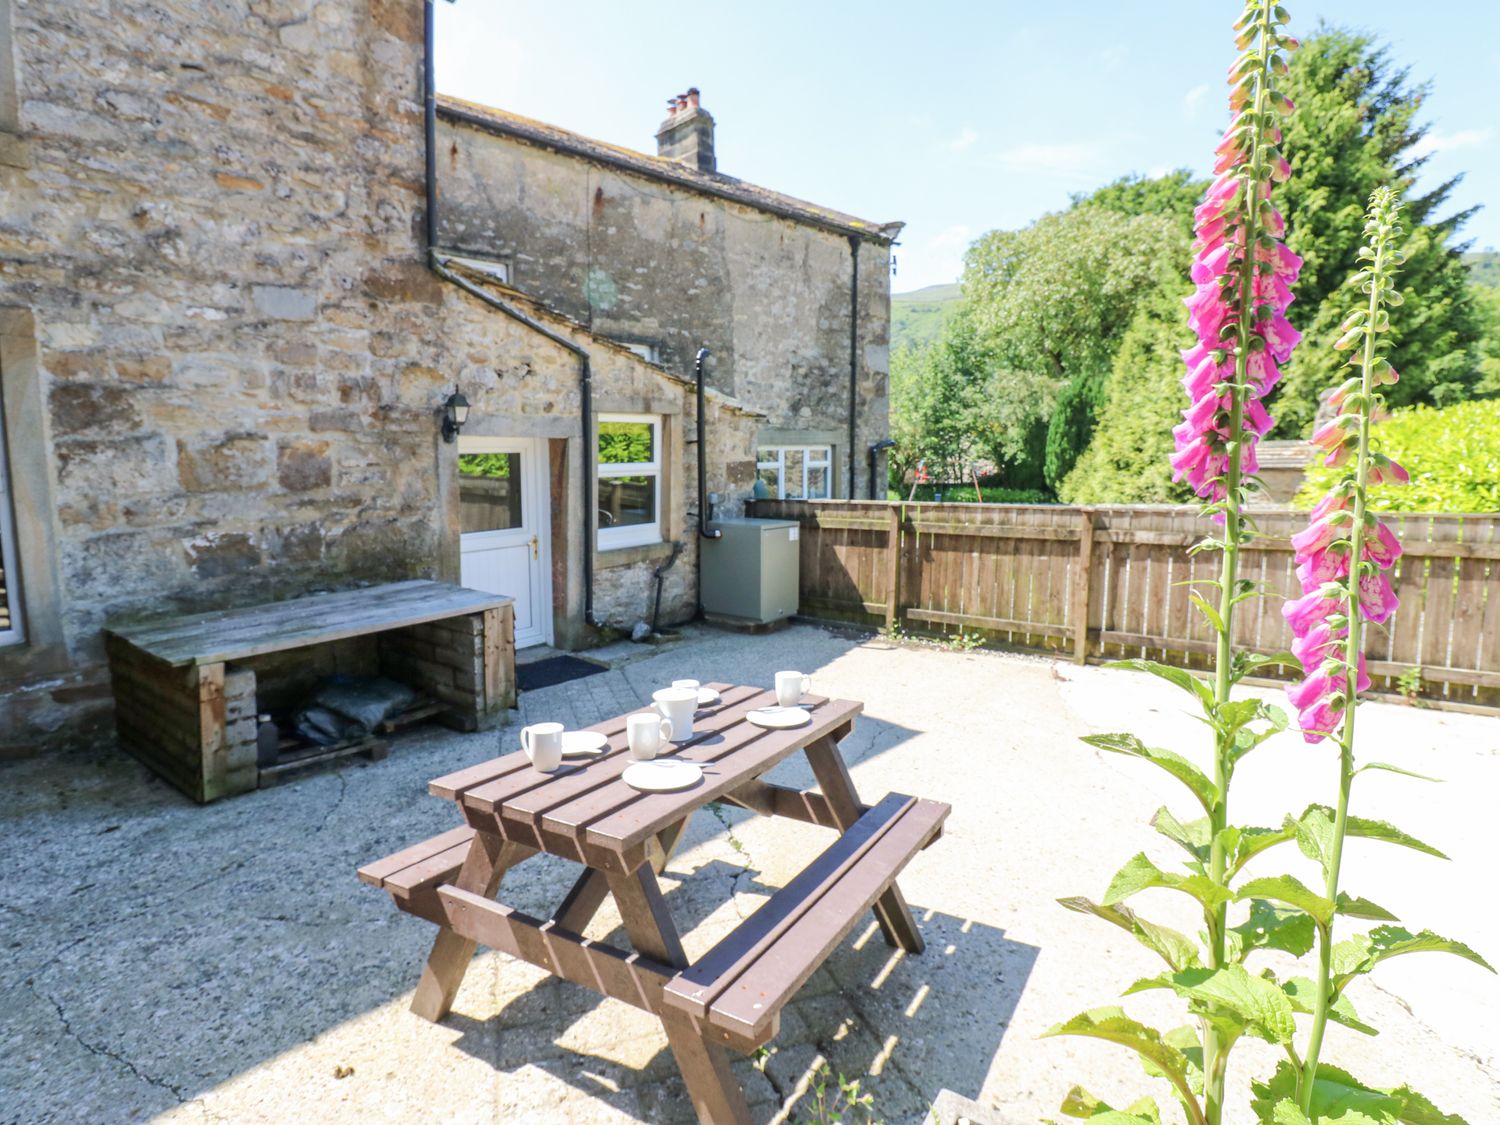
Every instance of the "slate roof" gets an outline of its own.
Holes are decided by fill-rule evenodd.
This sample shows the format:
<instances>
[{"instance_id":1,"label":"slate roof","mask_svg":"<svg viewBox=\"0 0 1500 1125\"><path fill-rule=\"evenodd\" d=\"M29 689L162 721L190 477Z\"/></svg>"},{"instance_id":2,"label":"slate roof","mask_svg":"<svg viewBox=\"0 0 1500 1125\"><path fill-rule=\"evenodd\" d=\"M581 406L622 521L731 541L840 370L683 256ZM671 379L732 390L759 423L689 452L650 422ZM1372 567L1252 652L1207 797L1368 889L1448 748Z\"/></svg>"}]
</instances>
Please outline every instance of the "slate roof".
<instances>
[{"instance_id":1,"label":"slate roof","mask_svg":"<svg viewBox=\"0 0 1500 1125\"><path fill-rule=\"evenodd\" d=\"M647 154L591 138L517 114L440 94L437 109L443 118L563 153L573 155L704 194L729 200L798 222L884 244L892 243L905 224L900 222L874 223L720 173L705 173L672 159Z\"/></svg>"}]
</instances>

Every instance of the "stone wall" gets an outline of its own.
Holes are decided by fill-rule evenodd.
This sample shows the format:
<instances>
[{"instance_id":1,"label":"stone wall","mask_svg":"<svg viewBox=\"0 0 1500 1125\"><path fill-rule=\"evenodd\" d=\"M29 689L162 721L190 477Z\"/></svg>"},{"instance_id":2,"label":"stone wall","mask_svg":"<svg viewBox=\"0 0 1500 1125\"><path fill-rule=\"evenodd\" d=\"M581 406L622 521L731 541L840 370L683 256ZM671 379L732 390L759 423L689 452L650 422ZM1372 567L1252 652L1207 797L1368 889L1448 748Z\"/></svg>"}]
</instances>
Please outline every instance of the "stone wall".
<instances>
[{"instance_id":1,"label":"stone wall","mask_svg":"<svg viewBox=\"0 0 1500 1125\"><path fill-rule=\"evenodd\" d=\"M440 116L441 242L450 249L507 261L512 284L611 338L656 346L663 366L689 378L698 347L710 346L709 382L766 415L767 444L828 441L836 447L838 496L847 490L851 251L846 235L482 129L470 123ZM867 494L867 447L888 435L889 307L890 248L881 240L862 239L859 252L858 390L855 465L860 496Z\"/></svg>"},{"instance_id":2,"label":"stone wall","mask_svg":"<svg viewBox=\"0 0 1500 1125\"><path fill-rule=\"evenodd\" d=\"M563 349L434 276L422 263L421 8L417 0L190 2L186 0L50 0L44 3L9 4L19 111L15 130L0 138L0 353L13 472L32 485L17 513L21 545L35 562L22 577L30 644L0 650L0 753L28 754L53 737L107 730L110 704L99 628L106 621L287 597L313 590L421 576L457 579L458 555L454 448L438 438L440 405L456 383L465 387L479 423L566 439L576 467L579 404L575 360ZM626 353L600 346L595 378L601 393L691 407L681 382ZM565 641L583 643L577 566L567 576ZM710 487L730 492L729 468L716 462ZM600 584L639 585L638 567ZM584 347L597 346L583 329L558 324ZM684 612L682 584L673 587L672 613ZM685 499L673 527L688 527Z\"/></svg>"}]
</instances>

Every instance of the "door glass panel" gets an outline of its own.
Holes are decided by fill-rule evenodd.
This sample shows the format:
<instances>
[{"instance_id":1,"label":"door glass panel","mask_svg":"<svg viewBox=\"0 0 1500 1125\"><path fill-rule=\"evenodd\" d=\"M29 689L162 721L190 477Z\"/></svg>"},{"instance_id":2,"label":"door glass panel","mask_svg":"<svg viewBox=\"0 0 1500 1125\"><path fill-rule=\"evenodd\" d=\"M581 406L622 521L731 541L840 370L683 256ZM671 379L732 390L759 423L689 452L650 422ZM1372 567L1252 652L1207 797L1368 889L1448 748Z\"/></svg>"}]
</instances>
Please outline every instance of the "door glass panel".
<instances>
[{"instance_id":1,"label":"door glass panel","mask_svg":"<svg viewBox=\"0 0 1500 1125\"><path fill-rule=\"evenodd\" d=\"M523 524L522 501L522 455L518 453L475 453L458 455L461 532L465 534L519 528Z\"/></svg>"},{"instance_id":2,"label":"door glass panel","mask_svg":"<svg viewBox=\"0 0 1500 1125\"><path fill-rule=\"evenodd\" d=\"M636 476L602 478L598 480L599 508L599 520L601 528L651 524L656 522L656 480L655 476L642 475Z\"/></svg>"}]
</instances>

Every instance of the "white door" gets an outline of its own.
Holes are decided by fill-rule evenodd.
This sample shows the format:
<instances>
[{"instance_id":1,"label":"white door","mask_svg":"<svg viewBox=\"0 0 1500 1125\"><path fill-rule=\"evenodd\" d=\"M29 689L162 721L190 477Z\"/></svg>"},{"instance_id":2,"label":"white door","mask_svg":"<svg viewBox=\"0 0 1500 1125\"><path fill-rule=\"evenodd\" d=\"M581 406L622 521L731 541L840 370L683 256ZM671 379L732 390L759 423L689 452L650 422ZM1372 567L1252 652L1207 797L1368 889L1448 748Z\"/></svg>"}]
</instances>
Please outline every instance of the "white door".
<instances>
[{"instance_id":1,"label":"white door","mask_svg":"<svg viewBox=\"0 0 1500 1125\"><path fill-rule=\"evenodd\" d=\"M547 448L545 440L458 436L461 522L461 585L478 590L513 597L516 647L553 642Z\"/></svg>"}]
</instances>

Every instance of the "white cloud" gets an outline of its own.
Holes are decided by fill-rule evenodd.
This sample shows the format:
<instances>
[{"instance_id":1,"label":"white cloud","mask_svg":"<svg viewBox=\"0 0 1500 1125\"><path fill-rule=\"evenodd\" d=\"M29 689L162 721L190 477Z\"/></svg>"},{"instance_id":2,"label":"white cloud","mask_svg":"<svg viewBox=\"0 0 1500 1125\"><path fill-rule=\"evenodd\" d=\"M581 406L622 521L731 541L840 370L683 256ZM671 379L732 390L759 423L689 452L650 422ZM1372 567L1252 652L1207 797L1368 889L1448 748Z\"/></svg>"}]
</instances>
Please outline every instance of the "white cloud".
<instances>
[{"instance_id":1,"label":"white cloud","mask_svg":"<svg viewBox=\"0 0 1500 1125\"><path fill-rule=\"evenodd\" d=\"M1210 91L1210 85L1203 84L1194 87L1186 92L1182 100L1182 108L1184 117L1190 121L1195 119L1202 101Z\"/></svg>"},{"instance_id":2,"label":"white cloud","mask_svg":"<svg viewBox=\"0 0 1500 1125\"><path fill-rule=\"evenodd\" d=\"M948 149L954 152L961 152L971 147L979 138L979 133L966 124L956 137L947 142Z\"/></svg>"},{"instance_id":3,"label":"white cloud","mask_svg":"<svg viewBox=\"0 0 1500 1125\"><path fill-rule=\"evenodd\" d=\"M1479 146L1487 143L1493 137L1493 129L1478 129L1462 130L1452 133L1430 132L1413 147L1410 154L1413 158L1418 158L1462 148Z\"/></svg>"},{"instance_id":4,"label":"white cloud","mask_svg":"<svg viewBox=\"0 0 1500 1125\"><path fill-rule=\"evenodd\" d=\"M943 229L927 241L927 247L934 250L966 249L972 238L972 231L969 226L962 224L954 224Z\"/></svg>"},{"instance_id":5,"label":"white cloud","mask_svg":"<svg viewBox=\"0 0 1500 1125\"><path fill-rule=\"evenodd\" d=\"M1019 145L996 154L997 161L1008 170L1033 174L1071 177L1099 168L1103 154L1102 147L1095 143L1077 142L1042 143L1032 142Z\"/></svg>"}]
</instances>

